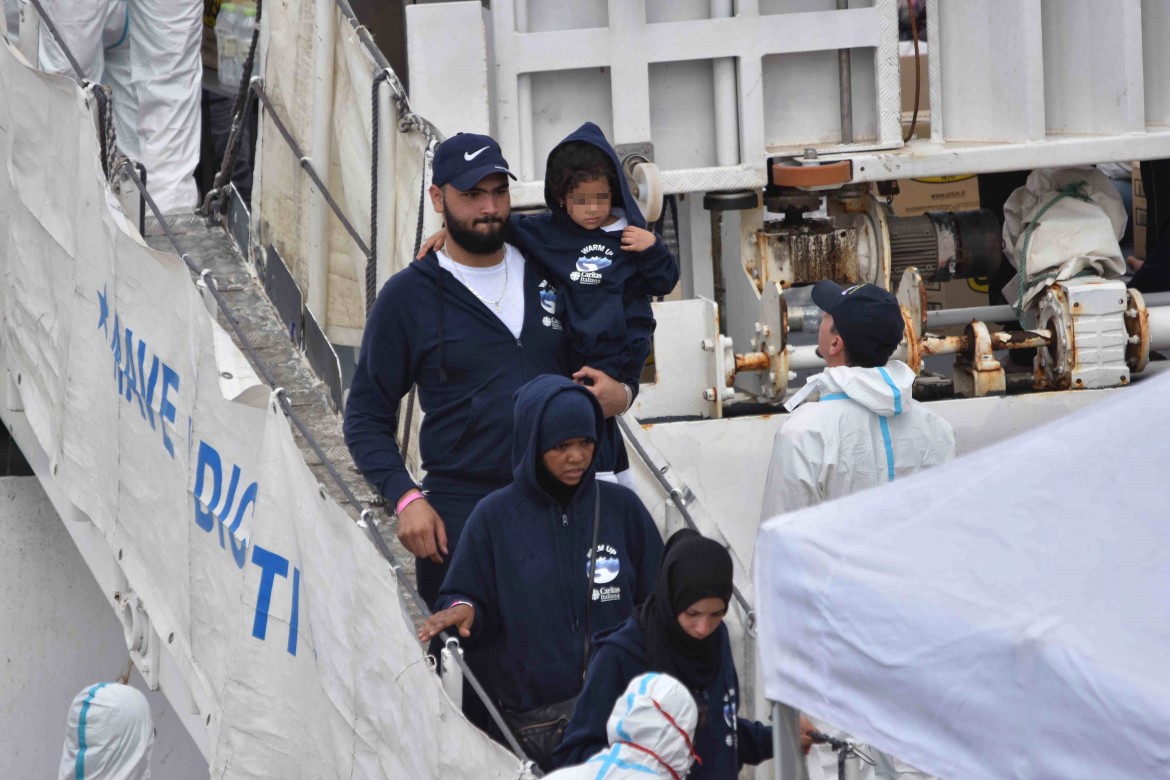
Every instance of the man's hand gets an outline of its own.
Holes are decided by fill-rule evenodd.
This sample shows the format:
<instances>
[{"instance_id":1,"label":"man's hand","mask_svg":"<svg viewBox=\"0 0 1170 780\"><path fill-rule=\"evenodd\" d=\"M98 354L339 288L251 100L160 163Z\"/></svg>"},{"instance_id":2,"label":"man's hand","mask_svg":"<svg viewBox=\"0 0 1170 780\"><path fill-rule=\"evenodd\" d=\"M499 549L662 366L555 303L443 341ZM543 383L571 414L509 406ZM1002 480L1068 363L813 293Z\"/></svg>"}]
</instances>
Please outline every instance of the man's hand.
<instances>
[{"instance_id":1,"label":"man's hand","mask_svg":"<svg viewBox=\"0 0 1170 780\"><path fill-rule=\"evenodd\" d=\"M397 536L407 550L419 558L427 558L440 565L443 561L442 555L448 554L445 524L426 499L422 498L413 501L401 511L398 517Z\"/></svg>"},{"instance_id":2,"label":"man's hand","mask_svg":"<svg viewBox=\"0 0 1170 780\"><path fill-rule=\"evenodd\" d=\"M424 623L418 633L418 637L421 642L428 642L446 628L456 626L461 637L468 638L474 621L474 610L469 604L458 604L452 607L431 615Z\"/></svg>"},{"instance_id":3,"label":"man's hand","mask_svg":"<svg viewBox=\"0 0 1170 780\"><path fill-rule=\"evenodd\" d=\"M447 232L445 228L440 228L439 230L424 240L415 259L418 260L424 258L432 249L437 251L444 249Z\"/></svg>"},{"instance_id":4,"label":"man's hand","mask_svg":"<svg viewBox=\"0 0 1170 780\"><path fill-rule=\"evenodd\" d=\"M642 252L652 247L656 241L655 235L650 231L631 225L623 229L621 241L621 249L628 252Z\"/></svg>"},{"instance_id":5,"label":"man's hand","mask_svg":"<svg viewBox=\"0 0 1170 780\"><path fill-rule=\"evenodd\" d=\"M627 394L622 384L601 371L585 365L570 377L577 383L584 385L592 392L600 404L605 417L609 418L624 412L627 407Z\"/></svg>"}]
</instances>

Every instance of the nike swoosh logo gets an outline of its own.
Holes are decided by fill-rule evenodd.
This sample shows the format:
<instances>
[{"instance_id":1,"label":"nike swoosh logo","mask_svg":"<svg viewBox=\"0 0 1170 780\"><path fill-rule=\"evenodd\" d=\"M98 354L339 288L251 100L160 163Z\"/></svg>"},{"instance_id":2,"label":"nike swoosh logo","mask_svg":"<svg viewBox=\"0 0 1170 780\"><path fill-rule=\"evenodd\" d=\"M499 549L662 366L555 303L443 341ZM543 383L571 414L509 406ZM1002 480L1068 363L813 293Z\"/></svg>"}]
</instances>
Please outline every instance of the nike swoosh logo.
<instances>
[{"instance_id":1,"label":"nike swoosh logo","mask_svg":"<svg viewBox=\"0 0 1170 780\"><path fill-rule=\"evenodd\" d=\"M465 152L463 156L464 156L465 161L472 161L479 155L491 146L486 146L473 153L469 153Z\"/></svg>"}]
</instances>

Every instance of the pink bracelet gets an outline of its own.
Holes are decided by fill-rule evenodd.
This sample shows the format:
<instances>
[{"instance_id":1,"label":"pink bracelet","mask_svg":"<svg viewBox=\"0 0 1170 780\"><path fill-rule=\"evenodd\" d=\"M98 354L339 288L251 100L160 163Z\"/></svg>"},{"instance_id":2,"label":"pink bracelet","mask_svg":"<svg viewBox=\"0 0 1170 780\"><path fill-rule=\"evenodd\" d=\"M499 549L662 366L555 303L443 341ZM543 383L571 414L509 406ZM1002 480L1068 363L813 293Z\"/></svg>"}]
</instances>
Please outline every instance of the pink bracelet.
<instances>
[{"instance_id":1,"label":"pink bracelet","mask_svg":"<svg viewBox=\"0 0 1170 780\"><path fill-rule=\"evenodd\" d=\"M414 501L416 500L425 498L425 495L417 489L415 489L408 492L404 497L400 499L396 506L396 514L400 515L405 508Z\"/></svg>"}]
</instances>

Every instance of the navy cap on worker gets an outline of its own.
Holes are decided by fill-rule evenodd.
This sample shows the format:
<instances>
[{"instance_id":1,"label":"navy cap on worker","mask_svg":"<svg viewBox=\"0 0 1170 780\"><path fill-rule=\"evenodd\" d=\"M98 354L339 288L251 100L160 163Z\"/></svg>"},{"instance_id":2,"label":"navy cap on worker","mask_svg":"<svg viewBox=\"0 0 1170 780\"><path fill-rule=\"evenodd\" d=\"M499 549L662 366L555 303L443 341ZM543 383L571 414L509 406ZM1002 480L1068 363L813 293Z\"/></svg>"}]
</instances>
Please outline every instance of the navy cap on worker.
<instances>
[{"instance_id":1,"label":"navy cap on worker","mask_svg":"<svg viewBox=\"0 0 1170 780\"><path fill-rule=\"evenodd\" d=\"M903 337L905 325L899 304L895 296L881 287L871 284L861 284L845 287L830 280L821 280L813 286L811 296L814 303L822 310L832 316L834 326L845 343L848 354L854 362L879 366L885 364Z\"/></svg>"},{"instance_id":2,"label":"navy cap on worker","mask_svg":"<svg viewBox=\"0 0 1170 780\"><path fill-rule=\"evenodd\" d=\"M518 178L509 170L498 143L489 136L471 133L458 133L442 142L435 151L432 172L432 182L437 188L449 184L459 191L468 191L485 177L502 172L514 179Z\"/></svg>"},{"instance_id":3,"label":"navy cap on worker","mask_svg":"<svg viewBox=\"0 0 1170 780\"><path fill-rule=\"evenodd\" d=\"M595 441L597 436L597 423L594 409L587 396L577 392L559 392L551 397L542 415L539 426L538 444L540 453L548 452L561 443L569 440L581 438Z\"/></svg>"}]
</instances>

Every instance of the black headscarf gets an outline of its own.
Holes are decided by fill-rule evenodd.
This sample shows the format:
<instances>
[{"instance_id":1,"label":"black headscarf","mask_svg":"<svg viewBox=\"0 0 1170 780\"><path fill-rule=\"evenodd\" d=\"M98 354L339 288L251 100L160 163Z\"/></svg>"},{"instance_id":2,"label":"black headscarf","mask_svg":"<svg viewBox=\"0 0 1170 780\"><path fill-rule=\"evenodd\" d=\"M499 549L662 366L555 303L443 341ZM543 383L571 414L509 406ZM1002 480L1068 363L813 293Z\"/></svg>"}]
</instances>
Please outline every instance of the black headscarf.
<instances>
[{"instance_id":1,"label":"black headscarf","mask_svg":"<svg viewBox=\"0 0 1170 780\"><path fill-rule=\"evenodd\" d=\"M568 507L580 485L569 485L560 481L550 472L544 463L539 455L535 465L537 482L561 508Z\"/></svg>"},{"instance_id":2,"label":"black headscarf","mask_svg":"<svg viewBox=\"0 0 1170 780\"><path fill-rule=\"evenodd\" d=\"M718 630L701 640L689 636L678 623L678 615L695 603L705 598L718 597L728 604L732 593L733 564L730 555L722 545L687 528L675 533L667 542L653 592L637 611L637 620L646 638L648 669L667 673L682 681L691 691L707 689L720 666L720 640Z\"/></svg>"},{"instance_id":3,"label":"black headscarf","mask_svg":"<svg viewBox=\"0 0 1170 780\"><path fill-rule=\"evenodd\" d=\"M580 484L569 485L562 482L549 471L543 460L543 455L565 441L580 438L596 441L597 431L597 419L594 407L587 395L577 390L557 392L549 398L541 414L537 432L536 475L537 481L559 506L568 507Z\"/></svg>"}]
</instances>

